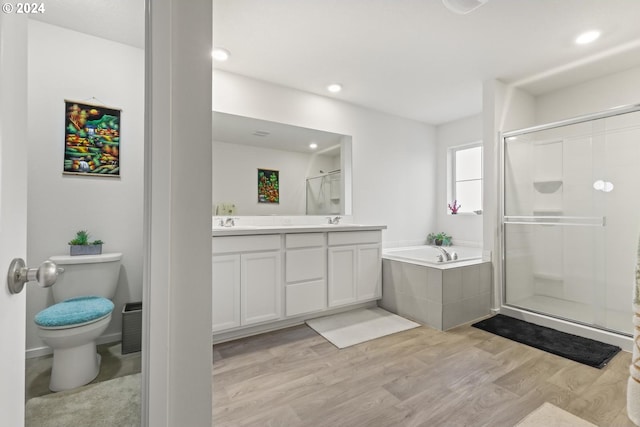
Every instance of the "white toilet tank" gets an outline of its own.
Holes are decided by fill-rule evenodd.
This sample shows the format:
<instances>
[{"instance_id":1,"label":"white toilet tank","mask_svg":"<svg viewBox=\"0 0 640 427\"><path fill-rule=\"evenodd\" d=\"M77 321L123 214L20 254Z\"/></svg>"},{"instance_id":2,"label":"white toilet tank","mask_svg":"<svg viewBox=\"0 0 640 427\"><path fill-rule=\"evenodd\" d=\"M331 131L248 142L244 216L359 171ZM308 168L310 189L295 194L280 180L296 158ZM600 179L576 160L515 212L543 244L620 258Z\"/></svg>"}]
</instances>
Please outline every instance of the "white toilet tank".
<instances>
[{"instance_id":1,"label":"white toilet tank","mask_svg":"<svg viewBox=\"0 0 640 427\"><path fill-rule=\"evenodd\" d=\"M58 275L56 282L51 288L55 302L60 302L70 298L81 296L100 296L113 300L118 282L122 253L107 253L98 255L66 256L53 256L48 258L59 267L63 268L64 272Z\"/></svg>"}]
</instances>

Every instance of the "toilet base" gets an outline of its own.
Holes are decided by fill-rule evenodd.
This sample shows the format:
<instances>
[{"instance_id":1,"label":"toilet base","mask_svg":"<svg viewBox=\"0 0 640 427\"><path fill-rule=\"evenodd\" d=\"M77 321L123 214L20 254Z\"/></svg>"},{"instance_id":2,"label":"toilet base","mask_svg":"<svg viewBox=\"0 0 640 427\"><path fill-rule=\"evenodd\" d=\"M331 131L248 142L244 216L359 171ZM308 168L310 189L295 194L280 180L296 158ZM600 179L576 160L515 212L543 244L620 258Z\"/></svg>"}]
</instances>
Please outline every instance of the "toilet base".
<instances>
[{"instance_id":1,"label":"toilet base","mask_svg":"<svg viewBox=\"0 0 640 427\"><path fill-rule=\"evenodd\" d=\"M53 358L53 363L49 388L52 392L57 392L71 389L85 385L95 379L99 373L101 356L97 353L95 340L77 347L54 349Z\"/></svg>"}]
</instances>

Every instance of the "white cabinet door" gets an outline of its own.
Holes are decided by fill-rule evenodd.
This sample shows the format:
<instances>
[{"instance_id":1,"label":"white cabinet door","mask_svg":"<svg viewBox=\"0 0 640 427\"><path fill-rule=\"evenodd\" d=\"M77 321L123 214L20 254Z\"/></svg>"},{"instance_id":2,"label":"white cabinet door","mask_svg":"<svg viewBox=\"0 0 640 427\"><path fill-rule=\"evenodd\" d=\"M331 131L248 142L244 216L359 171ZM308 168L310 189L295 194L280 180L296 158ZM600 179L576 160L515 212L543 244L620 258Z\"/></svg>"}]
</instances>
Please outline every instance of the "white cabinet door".
<instances>
[{"instance_id":1,"label":"white cabinet door","mask_svg":"<svg viewBox=\"0 0 640 427\"><path fill-rule=\"evenodd\" d=\"M240 264L241 257L238 253L233 255L212 256L212 282L213 286L212 290L213 310L212 316L213 320L213 332L241 326L240 303Z\"/></svg>"},{"instance_id":2,"label":"white cabinet door","mask_svg":"<svg viewBox=\"0 0 640 427\"><path fill-rule=\"evenodd\" d=\"M382 270L381 253L381 244L368 244L357 246L357 298L359 301L381 298L381 274Z\"/></svg>"},{"instance_id":3,"label":"white cabinet door","mask_svg":"<svg viewBox=\"0 0 640 427\"><path fill-rule=\"evenodd\" d=\"M282 317L281 302L281 257L280 252L261 252L241 255L241 322L243 326L270 320L276 320Z\"/></svg>"},{"instance_id":4,"label":"white cabinet door","mask_svg":"<svg viewBox=\"0 0 640 427\"><path fill-rule=\"evenodd\" d=\"M328 303L329 307L333 307L352 303L357 300L356 280L357 250L357 246L338 246L328 248Z\"/></svg>"}]
</instances>

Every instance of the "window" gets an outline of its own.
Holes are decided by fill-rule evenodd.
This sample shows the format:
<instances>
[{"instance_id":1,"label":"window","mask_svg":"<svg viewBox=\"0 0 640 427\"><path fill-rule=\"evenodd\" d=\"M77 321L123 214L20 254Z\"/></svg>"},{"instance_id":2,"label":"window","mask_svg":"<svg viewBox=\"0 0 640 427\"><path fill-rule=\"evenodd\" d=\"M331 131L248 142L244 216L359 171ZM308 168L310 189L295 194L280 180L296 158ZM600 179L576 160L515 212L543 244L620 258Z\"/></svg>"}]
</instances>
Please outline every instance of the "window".
<instances>
[{"instance_id":1,"label":"window","mask_svg":"<svg viewBox=\"0 0 640 427\"><path fill-rule=\"evenodd\" d=\"M470 213L482 210L482 146L480 142L472 145L467 145L459 147L455 147L450 150L451 173L450 190L450 197L448 203L452 203L455 199L460 206L458 213L466 212Z\"/></svg>"}]
</instances>

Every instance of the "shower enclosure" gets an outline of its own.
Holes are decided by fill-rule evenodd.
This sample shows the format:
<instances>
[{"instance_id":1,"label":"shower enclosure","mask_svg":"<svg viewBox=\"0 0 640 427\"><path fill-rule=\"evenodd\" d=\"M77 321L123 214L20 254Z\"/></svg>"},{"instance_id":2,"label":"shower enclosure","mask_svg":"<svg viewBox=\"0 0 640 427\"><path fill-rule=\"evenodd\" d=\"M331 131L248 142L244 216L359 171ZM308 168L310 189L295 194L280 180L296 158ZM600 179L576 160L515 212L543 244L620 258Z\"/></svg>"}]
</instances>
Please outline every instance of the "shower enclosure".
<instances>
[{"instance_id":1,"label":"shower enclosure","mask_svg":"<svg viewBox=\"0 0 640 427\"><path fill-rule=\"evenodd\" d=\"M342 213L341 194L342 179L340 169L312 177L306 178L306 215L321 215L325 214L338 215Z\"/></svg>"},{"instance_id":2,"label":"shower enclosure","mask_svg":"<svg viewBox=\"0 0 640 427\"><path fill-rule=\"evenodd\" d=\"M640 222L640 104L556 123L505 133L502 138L502 282L502 306L538 314L623 335L632 335L632 303L635 263Z\"/></svg>"}]
</instances>

